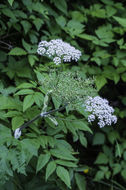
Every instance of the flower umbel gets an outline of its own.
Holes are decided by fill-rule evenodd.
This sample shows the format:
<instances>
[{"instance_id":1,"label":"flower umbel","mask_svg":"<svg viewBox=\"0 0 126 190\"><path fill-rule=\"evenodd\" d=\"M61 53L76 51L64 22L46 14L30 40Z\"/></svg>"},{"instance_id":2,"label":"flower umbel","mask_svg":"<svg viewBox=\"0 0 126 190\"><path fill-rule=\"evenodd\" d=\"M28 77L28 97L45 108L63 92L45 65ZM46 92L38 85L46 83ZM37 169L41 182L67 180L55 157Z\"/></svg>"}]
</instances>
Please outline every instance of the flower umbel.
<instances>
[{"instance_id":1,"label":"flower umbel","mask_svg":"<svg viewBox=\"0 0 126 190\"><path fill-rule=\"evenodd\" d=\"M21 136L21 132L20 128L17 128L14 133L14 137L17 139Z\"/></svg>"},{"instance_id":2,"label":"flower umbel","mask_svg":"<svg viewBox=\"0 0 126 190\"><path fill-rule=\"evenodd\" d=\"M92 97L88 97L86 101L85 102L85 110L91 113L88 117L88 121L89 123L93 122L96 118L99 120L98 124L100 128L104 127L106 125L111 125L113 123L115 124L117 121L117 117L113 115L114 109L110 106L109 106L108 102L109 104L108 100L104 99L99 96L97 96L93 98Z\"/></svg>"},{"instance_id":3,"label":"flower umbel","mask_svg":"<svg viewBox=\"0 0 126 190\"><path fill-rule=\"evenodd\" d=\"M80 51L66 42L64 42L60 39L55 39L57 40L52 40L48 42L46 41L41 41L38 46L37 53L43 56L45 56L53 59L54 63L57 65L61 63L61 62L65 62L78 61L81 55L81 51Z\"/></svg>"}]
</instances>

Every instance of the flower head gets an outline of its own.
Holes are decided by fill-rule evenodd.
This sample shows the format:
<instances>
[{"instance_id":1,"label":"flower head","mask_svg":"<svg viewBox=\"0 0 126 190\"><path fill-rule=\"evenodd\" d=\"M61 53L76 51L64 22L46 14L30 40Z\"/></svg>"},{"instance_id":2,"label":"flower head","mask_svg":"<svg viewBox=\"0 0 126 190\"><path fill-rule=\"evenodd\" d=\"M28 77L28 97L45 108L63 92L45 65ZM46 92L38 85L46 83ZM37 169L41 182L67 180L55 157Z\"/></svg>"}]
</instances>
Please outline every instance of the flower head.
<instances>
[{"instance_id":1,"label":"flower head","mask_svg":"<svg viewBox=\"0 0 126 190\"><path fill-rule=\"evenodd\" d=\"M78 61L81 55L81 52L74 47L69 44L70 43L64 42L60 39L55 39L57 40L52 40L48 42L46 41L42 41L39 43L37 51L39 55L46 56L53 59L54 63L57 65L61 63L61 61L66 62L71 62L72 60L74 61Z\"/></svg>"},{"instance_id":2,"label":"flower head","mask_svg":"<svg viewBox=\"0 0 126 190\"><path fill-rule=\"evenodd\" d=\"M88 122L90 123L95 120L96 117L99 121L98 124L100 127L101 128L105 126L106 125L111 125L113 123L115 124L117 121L117 117L113 115L114 109L110 106L109 106L108 102L109 104L108 100L104 99L99 96L97 96L93 98L92 97L88 97L86 101L85 102L85 110L89 112L91 114L88 117Z\"/></svg>"}]
</instances>

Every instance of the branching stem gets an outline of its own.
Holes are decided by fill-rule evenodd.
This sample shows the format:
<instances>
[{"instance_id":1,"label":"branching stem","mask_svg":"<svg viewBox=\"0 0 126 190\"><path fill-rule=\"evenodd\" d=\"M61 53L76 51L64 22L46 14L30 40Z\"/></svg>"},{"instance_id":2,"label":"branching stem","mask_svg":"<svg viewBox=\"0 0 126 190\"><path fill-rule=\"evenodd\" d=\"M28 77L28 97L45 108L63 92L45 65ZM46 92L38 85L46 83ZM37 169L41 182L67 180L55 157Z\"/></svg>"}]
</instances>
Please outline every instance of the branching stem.
<instances>
[{"instance_id":1,"label":"branching stem","mask_svg":"<svg viewBox=\"0 0 126 190\"><path fill-rule=\"evenodd\" d=\"M51 114L56 112L59 111L63 110L68 104L67 102L65 105L57 109L51 110L47 112L43 113L41 113L33 118L33 119L24 124L19 127L20 131L21 130L25 128L30 125L30 124L36 120L41 117L44 117Z\"/></svg>"}]
</instances>

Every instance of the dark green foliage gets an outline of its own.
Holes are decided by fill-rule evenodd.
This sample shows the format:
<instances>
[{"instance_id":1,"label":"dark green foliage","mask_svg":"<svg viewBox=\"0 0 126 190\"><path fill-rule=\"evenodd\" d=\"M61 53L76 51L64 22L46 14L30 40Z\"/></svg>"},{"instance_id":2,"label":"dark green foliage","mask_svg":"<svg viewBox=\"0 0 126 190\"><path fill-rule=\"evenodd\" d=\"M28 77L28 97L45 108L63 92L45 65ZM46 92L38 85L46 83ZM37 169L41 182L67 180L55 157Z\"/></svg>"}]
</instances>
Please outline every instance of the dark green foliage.
<instances>
[{"instance_id":1,"label":"dark green foliage","mask_svg":"<svg viewBox=\"0 0 126 190\"><path fill-rule=\"evenodd\" d=\"M125 40L126 24L126 2L113 0L77 1L64 0L60 1L56 0L45 1L37 0L9 0L0 2L0 102L0 185L2 190L14 190L24 189L29 190L34 189L38 190L42 189L49 190L65 189L79 190L83 189L90 190L100 189L111 190L124 190L126 181L126 134L125 130L126 112L126 44ZM20 140L13 139L13 131L21 125L34 117L42 111L45 96L47 92L44 85L42 87L41 80L42 76L47 77L48 73L52 72L53 63L43 57L38 56L36 53L38 43L42 40L48 40L60 38L74 46L82 51L82 59L77 63L65 64L63 70L65 72L77 73L81 71L81 75L84 79L90 77L95 79L95 83L100 95L107 98L115 109L118 119L118 123L114 128L110 126L100 130L95 122L91 127L86 121L86 114L83 109L79 107L74 113L70 108L54 114L55 118L51 117L37 120L28 127L22 131L22 135ZM52 96L48 106L45 106L45 110L50 110L59 107L61 103L57 100L55 96ZM65 89L62 85L62 94Z\"/></svg>"}]
</instances>

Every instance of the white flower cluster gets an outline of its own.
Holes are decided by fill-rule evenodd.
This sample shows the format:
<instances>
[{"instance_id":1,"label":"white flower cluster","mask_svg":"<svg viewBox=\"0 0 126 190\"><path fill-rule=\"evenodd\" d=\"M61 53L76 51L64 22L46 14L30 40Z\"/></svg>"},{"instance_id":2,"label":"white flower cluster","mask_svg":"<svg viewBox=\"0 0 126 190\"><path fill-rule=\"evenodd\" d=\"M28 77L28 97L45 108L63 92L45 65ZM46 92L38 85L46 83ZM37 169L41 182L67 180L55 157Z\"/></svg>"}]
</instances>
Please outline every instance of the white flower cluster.
<instances>
[{"instance_id":1,"label":"white flower cluster","mask_svg":"<svg viewBox=\"0 0 126 190\"><path fill-rule=\"evenodd\" d=\"M117 117L113 115L114 109L110 106L109 106L108 102L109 104L108 100L102 98L98 96L97 96L93 98L92 97L88 97L86 101L85 100L85 105L84 105L86 109L86 111L90 112L91 113L88 117L88 122L92 122L97 118L99 120L98 124L100 128L104 127L106 125L111 125L113 123L115 124L117 121Z\"/></svg>"},{"instance_id":2,"label":"white flower cluster","mask_svg":"<svg viewBox=\"0 0 126 190\"><path fill-rule=\"evenodd\" d=\"M46 41L41 41L38 46L37 53L43 56L46 56L50 58L53 58L53 62L57 65L61 63L62 62L71 62L73 60L77 62L81 55L81 52L74 47L72 46L68 43L64 42L60 39L55 39L57 40L52 40L48 42Z\"/></svg>"}]
</instances>

